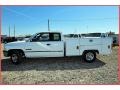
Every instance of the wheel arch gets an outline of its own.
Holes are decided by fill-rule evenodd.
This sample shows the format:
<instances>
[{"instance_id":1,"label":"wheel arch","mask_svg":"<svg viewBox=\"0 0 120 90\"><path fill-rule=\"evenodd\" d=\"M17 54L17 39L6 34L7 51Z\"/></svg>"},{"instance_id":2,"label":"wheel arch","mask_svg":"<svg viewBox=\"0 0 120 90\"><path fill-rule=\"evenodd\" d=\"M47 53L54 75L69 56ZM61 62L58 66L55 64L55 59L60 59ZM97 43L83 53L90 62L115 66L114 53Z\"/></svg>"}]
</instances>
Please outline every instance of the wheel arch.
<instances>
[{"instance_id":1,"label":"wheel arch","mask_svg":"<svg viewBox=\"0 0 120 90\"><path fill-rule=\"evenodd\" d=\"M87 52L89 51L99 54L99 50L84 50L82 54L82 55Z\"/></svg>"},{"instance_id":2,"label":"wheel arch","mask_svg":"<svg viewBox=\"0 0 120 90\"><path fill-rule=\"evenodd\" d=\"M21 49L11 49L9 50L8 51L8 56L9 56L15 52L21 52L23 56L24 55L25 55L24 51Z\"/></svg>"}]
</instances>

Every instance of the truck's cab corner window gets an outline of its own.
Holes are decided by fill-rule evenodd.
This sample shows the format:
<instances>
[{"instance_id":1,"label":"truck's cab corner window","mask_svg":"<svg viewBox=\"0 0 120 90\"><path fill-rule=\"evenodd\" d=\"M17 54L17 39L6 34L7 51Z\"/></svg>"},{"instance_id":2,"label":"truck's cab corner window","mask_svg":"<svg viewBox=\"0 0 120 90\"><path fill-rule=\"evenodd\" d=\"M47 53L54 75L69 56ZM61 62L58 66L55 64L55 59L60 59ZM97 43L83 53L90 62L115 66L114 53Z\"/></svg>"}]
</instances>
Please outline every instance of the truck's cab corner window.
<instances>
[{"instance_id":1,"label":"truck's cab corner window","mask_svg":"<svg viewBox=\"0 0 120 90\"><path fill-rule=\"evenodd\" d=\"M60 41L61 39L60 34L54 34L53 36L55 41Z\"/></svg>"},{"instance_id":2,"label":"truck's cab corner window","mask_svg":"<svg viewBox=\"0 0 120 90\"><path fill-rule=\"evenodd\" d=\"M61 41L61 37L60 33L51 33L50 36L50 41Z\"/></svg>"}]
</instances>

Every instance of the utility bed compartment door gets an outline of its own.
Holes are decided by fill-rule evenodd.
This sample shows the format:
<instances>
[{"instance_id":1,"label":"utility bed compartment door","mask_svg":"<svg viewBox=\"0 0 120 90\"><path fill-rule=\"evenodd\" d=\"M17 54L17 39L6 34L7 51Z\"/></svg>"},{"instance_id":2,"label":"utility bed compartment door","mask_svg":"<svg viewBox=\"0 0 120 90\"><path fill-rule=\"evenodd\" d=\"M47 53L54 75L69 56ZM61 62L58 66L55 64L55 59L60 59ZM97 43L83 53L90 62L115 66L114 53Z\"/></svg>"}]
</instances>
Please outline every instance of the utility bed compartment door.
<instances>
[{"instance_id":1,"label":"utility bed compartment door","mask_svg":"<svg viewBox=\"0 0 120 90\"><path fill-rule=\"evenodd\" d=\"M104 55L108 55L112 53L112 40L113 42L112 38L108 37L109 38L102 39L102 49L100 53L100 54Z\"/></svg>"},{"instance_id":2,"label":"utility bed compartment door","mask_svg":"<svg viewBox=\"0 0 120 90\"><path fill-rule=\"evenodd\" d=\"M69 38L71 39L67 39L65 45L66 43L66 51L65 49L66 53L66 56L78 56L79 54L79 39L75 38Z\"/></svg>"},{"instance_id":3,"label":"utility bed compartment door","mask_svg":"<svg viewBox=\"0 0 120 90\"><path fill-rule=\"evenodd\" d=\"M96 45L101 45L102 43L101 42L102 38L94 38L90 37L92 38L80 38L80 45L84 46L88 45L86 46L90 46L93 45L91 46Z\"/></svg>"}]
</instances>

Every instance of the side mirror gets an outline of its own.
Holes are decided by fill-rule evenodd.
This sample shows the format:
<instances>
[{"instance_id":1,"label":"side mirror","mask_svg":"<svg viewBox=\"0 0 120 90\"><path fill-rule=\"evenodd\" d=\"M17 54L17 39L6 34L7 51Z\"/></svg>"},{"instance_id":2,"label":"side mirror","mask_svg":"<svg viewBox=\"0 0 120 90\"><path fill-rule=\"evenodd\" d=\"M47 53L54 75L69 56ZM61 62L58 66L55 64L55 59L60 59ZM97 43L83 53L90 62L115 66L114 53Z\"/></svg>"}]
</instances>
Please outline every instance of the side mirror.
<instances>
[{"instance_id":1,"label":"side mirror","mask_svg":"<svg viewBox=\"0 0 120 90\"><path fill-rule=\"evenodd\" d=\"M30 42L32 40L27 39L29 40L25 40L26 42Z\"/></svg>"}]
</instances>

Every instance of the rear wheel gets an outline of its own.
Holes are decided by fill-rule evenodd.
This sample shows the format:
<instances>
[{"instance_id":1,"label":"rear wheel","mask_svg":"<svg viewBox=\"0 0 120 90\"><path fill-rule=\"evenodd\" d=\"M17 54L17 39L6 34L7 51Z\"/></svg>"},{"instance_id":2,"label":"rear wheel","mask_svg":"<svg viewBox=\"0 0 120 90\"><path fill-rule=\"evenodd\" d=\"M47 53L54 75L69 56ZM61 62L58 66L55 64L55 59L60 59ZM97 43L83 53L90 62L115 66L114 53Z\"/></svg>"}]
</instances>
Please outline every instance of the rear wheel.
<instances>
[{"instance_id":1,"label":"rear wheel","mask_svg":"<svg viewBox=\"0 0 120 90\"><path fill-rule=\"evenodd\" d=\"M90 63L96 60L96 53L93 51L87 51L83 54L83 58L85 61Z\"/></svg>"},{"instance_id":2,"label":"rear wheel","mask_svg":"<svg viewBox=\"0 0 120 90\"><path fill-rule=\"evenodd\" d=\"M14 51L10 56L11 62L16 65L20 64L21 62L21 60L23 56L20 52L16 51Z\"/></svg>"}]
</instances>

